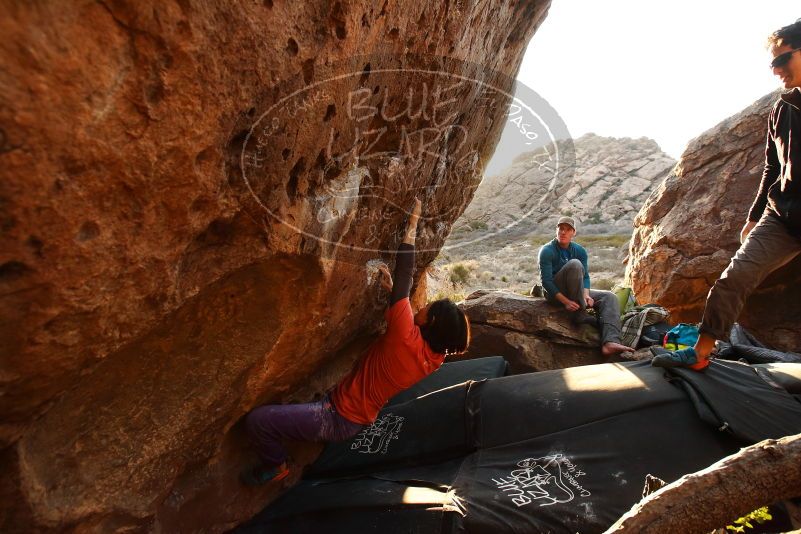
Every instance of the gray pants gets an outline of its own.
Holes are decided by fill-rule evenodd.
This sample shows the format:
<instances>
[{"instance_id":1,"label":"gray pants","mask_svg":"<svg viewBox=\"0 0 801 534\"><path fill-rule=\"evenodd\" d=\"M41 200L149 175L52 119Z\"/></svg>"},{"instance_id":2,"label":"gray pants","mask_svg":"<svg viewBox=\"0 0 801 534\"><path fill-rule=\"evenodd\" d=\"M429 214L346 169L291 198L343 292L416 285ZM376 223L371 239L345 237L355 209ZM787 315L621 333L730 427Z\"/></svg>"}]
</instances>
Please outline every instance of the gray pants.
<instances>
[{"instance_id":1,"label":"gray pants","mask_svg":"<svg viewBox=\"0 0 801 534\"><path fill-rule=\"evenodd\" d=\"M589 295L594 301L594 308L599 324L602 344L609 342L620 343L620 316L619 303L616 295L609 291L591 290ZM574 321L579 322L582 316L586 316L583 284L584 270L582 263L576 259L572 259L554 275L554 282L564 296L580 305L580 310L574 313ZM548 295L547 297L550 302L562 305L554 296Z\"/></svg>"},{"instance_id":2,"label":"gray pants","mask_svg":"<svg viewBox=\"0 0 801 534\"><path fill-rule=\"evenodd\" d=\"M801 252L801 239L789 233L785 224L777 217L767 211L750 233L718 280L714 284L708 295L700 331L716 339L728 340L731 328L738 318L747 298L769 274L789 262Z\"/></svg>"}]
</instances>

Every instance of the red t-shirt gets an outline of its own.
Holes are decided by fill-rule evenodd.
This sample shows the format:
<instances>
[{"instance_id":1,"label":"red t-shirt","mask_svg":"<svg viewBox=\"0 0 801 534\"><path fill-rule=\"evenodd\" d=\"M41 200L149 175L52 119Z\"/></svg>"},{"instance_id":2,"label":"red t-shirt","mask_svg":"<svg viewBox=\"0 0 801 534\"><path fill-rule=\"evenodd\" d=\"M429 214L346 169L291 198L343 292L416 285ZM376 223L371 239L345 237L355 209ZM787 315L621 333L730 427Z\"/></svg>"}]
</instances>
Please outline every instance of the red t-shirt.
<instances>
[{"instance_id":1,"label":"red t-shirt","mask_svg":"<svg viewBox=\"0 0 801 534\"><path fill-rule=\"evenodd\" d=\"M351 373L337 385L332 395L333 402L340 415L353 422L361 424L371 424L376 418L381 408L392 396L414 384L440 367L444 359L444 355L433 352L422 337L419 327L415 325L409 297L398 301L385 312L387 331L372 344L365 355Z\"/></svg>"}]
</instances>

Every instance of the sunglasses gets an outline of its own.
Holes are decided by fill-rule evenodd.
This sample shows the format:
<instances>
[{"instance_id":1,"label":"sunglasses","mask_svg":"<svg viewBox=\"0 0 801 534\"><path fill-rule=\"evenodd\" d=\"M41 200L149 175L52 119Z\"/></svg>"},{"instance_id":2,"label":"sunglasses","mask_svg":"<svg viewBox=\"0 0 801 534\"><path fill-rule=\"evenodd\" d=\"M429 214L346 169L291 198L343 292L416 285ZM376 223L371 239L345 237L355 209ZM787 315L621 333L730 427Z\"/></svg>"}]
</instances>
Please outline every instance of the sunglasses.
<instances>
[{"instance_id":1,"label":"sunglasses","mask_svg":"<svg viewBox=\"0 0 801 534\"><path fill-rule=\"evenodd\" d=\"M790 61L792 54L800 50L801 48L797 48L781 54L777 56L771 61L770 66L772 68L779 68L785 66Z\"/></svg>"}]
</instances>

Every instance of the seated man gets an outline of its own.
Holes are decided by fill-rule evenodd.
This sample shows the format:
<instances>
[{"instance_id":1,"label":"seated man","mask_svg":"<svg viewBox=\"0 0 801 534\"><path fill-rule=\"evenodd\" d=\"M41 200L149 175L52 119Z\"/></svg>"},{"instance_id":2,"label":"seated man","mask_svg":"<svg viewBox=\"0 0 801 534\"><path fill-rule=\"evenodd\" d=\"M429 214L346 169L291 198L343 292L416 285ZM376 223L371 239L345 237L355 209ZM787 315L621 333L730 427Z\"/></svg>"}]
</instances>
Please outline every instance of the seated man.
<instances>
[{"instance_id":1,"label":"seated man","mask_svg":"<svg viewBox=\"0 0 801 534\"><path fill-rule=\"evenodd\" d=\"M541 274L541 282L549 302L560 304L571 313L571 320L577 324L587 322L600 325L603 356L610 356L634 350L620 343L620 313L618 300L614 293L607 291L591 290L587 258L587 253L583 247L571 241L576 233L576 223L572 217L562 217L558 220L556 238L541 247L539 254L539 266ZM597 319L587 314L586 307L595 308Z\"/></svg>"}]
</instances>

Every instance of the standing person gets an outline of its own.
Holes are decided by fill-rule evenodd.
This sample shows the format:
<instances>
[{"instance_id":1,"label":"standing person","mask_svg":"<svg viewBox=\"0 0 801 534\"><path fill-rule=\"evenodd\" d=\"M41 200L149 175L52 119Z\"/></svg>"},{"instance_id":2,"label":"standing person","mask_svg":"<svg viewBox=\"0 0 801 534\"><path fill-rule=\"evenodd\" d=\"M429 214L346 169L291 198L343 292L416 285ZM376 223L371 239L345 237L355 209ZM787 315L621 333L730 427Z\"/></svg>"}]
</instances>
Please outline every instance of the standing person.
<instances>
[{"instance_id":1,"label":"standing person","mask_svg":"<svg viewBox=\"0 0 801 534\"><path fill-rule=\"evenodd\" d=\"M582 246L572 241L576 233L576 221L571 217L563 216L558 220L556 236L552 241L542 246L539 252L539 264L542 285L549 302L561 305L571 314L571 320L576 324L587 322L600 325L601 335L601 348L603 356L610 356L634 350L630 347L620 344L620 312L618 300L614 293L607 291L591 290L587 254ZM586 313L586 307L595 308L597 319Z\"/></svg>"},{"instance_id":2,"label":"standing person","mask_svg":"<svg viewBox=\"0 0 801 534\"><path fill-rule=\"evenodd\" d=\"M389 307L385 314L387 329L370 347L354 369L322 401L292 405L264 405L253 410L246 416L246 427L263 464L242 472L242 481L251 486L284 479L289 473L288 455L282 443L284 439L314 442L342 441L356 435L364 426L372 423L387 400L399 392L411 386L440 367L446 356L460 354L467 350L470 339L470 326L466 315L449 298L435 301L413 314L409 297L413 281L416 229L421 210L421 202L415 198L415 206L408 222L404 238L397 253L394 285L388 269L384 266L380 267L381 285L390 292Z\"/></svg>"},{"instance_id":3,"label":"standing person","mask_svg":"<svg viewBox=\"0 0 801 534\"><path fill-rule=\"evenodd\" d=\"M741 246L708 294L698 340L694 346L658 355L652 361L652 365L664 367L686 366L698 371L707 368L716 339L726 340L748 297L770 273L789 262L801 252L801 89L801 19L774 32L767 41L772 58L770 67L789 91L781 95L769 114L765 154L765 163L761 183L740 234Z\"/></svg>"}]
</instances>

